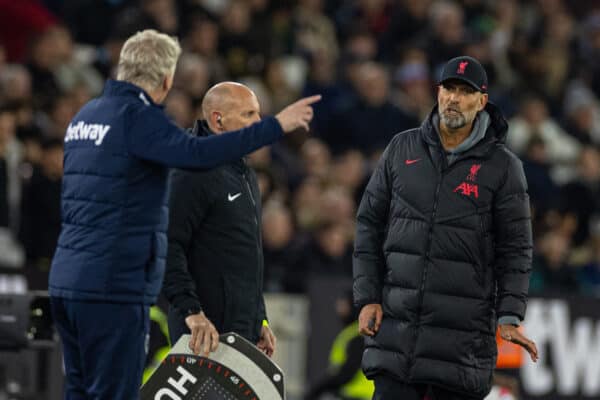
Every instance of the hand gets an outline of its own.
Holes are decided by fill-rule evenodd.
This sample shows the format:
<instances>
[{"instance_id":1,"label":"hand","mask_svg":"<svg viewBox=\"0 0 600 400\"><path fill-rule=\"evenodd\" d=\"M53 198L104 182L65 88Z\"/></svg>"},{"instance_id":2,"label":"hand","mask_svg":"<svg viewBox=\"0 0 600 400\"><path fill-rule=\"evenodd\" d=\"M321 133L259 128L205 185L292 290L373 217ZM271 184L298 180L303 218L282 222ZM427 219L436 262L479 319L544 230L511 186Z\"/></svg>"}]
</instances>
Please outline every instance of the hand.
<instances>
[{"instance_id":1,"label":"hand","mask_svg":"<svg viewBox=\"0 0 600 400\"><path fill-rule=\"evenodd\" d=\"M358 320L359 320L359 332L361 335L374 336L378 331L380 327L383 316L382 306L379 304L367 304L361 309Z\"/></svg>"},{"instance_id":2,"label":"hand","mask_svg":"<svg viewBox=\"0 0 600 400\"><path fill-rule=\"evenodd\" d=\"M321 95L316 95L301 99L286 107L276 115L276 117L285 133L289 133L299 128L304 128L307 132L309 129L309 124L313 117L313 110L311 105L321 99Z\"/></svg>"},{"instance_id":3,"label":"hand","mask_svg":"<svg viewBox=\"0 0 600 400\"><path fill-rule=\"evenodd\" d=\"M198 314L190 315L186 317L185 322L191 332L191 338L189 343L189 347L195 354L207 357L210 352L214 352L217 348L219 343L219 335L215 327L205 315L203 311Z\"/></svg>"},{"instance_id":4,"label":"hand","mask_svg":"<svg viewBox=\"0 0 600 400\"><path fill-rule=\"evenodd\" d=\"M529 354L533 362L537 362L538 358L538 351L535 343L523 335L521 333L518 329L519 328L508 324L499 325L501 339L511 342L520 346L524 348Z\"/></svg>"},{"instance_id":5,"label":"hand","mask_svg":"<svg viewBox=\"0 0 600 400\"><path fill-rule=\"evenodd\" d=\"M261 329L261 336L259 341L256 346L262 351L270 358L274 354L276 343L276 337L268 326L263 325Z\"/></svg>"}]
</instances>

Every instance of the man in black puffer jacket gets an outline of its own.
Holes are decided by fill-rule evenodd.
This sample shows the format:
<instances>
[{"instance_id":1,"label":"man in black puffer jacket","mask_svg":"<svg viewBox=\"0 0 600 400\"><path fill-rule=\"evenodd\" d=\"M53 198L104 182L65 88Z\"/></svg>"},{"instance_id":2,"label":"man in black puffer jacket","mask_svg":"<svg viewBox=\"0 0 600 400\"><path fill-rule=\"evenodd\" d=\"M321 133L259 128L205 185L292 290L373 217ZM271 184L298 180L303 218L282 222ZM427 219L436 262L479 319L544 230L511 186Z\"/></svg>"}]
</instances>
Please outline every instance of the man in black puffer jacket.
<instances>
[{"instance_id":1,"label":"man in black puffer jacket","mask_svg":"<svg viewBox=\"0 0 600 400\"><path fill-rule=\"evenodd\" d=\"M229 164L211 170L201 171L176 170L172 175L168 237L168 249L163 291L170 304L168 322L171 342L175 343L183 333L191 333L189 347L197 353L205 354L216 349L218 342L218 334L233 331L249 340L271 357L275 347L275 337L268 326L263 296L263 273L264 267L261 232L261 211L260 194L255 173L240 159ZM248 126L260 120L260 108L255 94L246 86L232 82L223 82L212 87L206 94L202 104L204 120L196 123L192 133L201 136L209 136Z\"/></svg>"},{"instance_id":2,"label":"man in black puffer jacket","mask_svg":"<svg viewBox=\"0 0 600 400\"><path fill-rule=\"evenodd\" d=\"M464 56L450 60L444 68L438 91L438 104L420 127L396 135L386 149L367 187L358 211L354 263L354 301L360 308L359 331L367 336L363 364L364 373L375 380L375 400L422 399L426 391L433 391L435 399L483 399L490 389L497 354L495 336L498 324L503 338L523 346L534 361L538 358L535 344L520 334L517 328L525 313L531 263L532 237L527 187L521 163L504 145L507 124L499 109L487 101L487 74L477 60Z\"/></svg>"}]
</instances>

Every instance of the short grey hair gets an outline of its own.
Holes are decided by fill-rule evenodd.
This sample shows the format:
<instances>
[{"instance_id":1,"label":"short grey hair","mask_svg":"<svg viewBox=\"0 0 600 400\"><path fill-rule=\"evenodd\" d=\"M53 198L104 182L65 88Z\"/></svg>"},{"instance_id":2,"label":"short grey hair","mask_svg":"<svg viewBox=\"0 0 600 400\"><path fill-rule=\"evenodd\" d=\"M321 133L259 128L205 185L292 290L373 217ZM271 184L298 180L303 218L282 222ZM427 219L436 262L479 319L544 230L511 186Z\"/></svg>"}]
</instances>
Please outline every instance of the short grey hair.
<instances>
[{"instance_id":1,"label":"short grey hair","mask_svg":"<svg viewBox=\"0 0 600 400\"><path fill-rule=\"evenodd\" d=\"M151 29L138 32L129 38L124 44L121 50L118 66L117 79L129 82L138 85L145 89L150 90L157 88L166 76L173 76L175 71L176 65L181 52L181 48L176 37L170 36Z\"/></svg>"}]
</instances>

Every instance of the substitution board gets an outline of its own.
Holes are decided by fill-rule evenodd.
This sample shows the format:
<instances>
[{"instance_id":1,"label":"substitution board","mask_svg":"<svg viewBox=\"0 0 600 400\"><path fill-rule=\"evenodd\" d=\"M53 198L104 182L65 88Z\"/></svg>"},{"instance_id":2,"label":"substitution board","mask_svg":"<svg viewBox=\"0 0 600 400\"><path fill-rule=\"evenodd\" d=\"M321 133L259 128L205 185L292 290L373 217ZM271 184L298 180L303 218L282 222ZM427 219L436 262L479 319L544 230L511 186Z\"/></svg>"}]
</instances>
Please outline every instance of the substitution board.
<instances>
[{"instance_id":1,"label":"substitution board","mask_svg":"<svg viewBox=\"0 0 600 400\"><path fill-rule=\"evenodd\" d=\"M163 362L141 389L141 400L285 400L284 377L282 370L250 342L234 332L220 335L220 342L216 351L210 354L208 358L194 355L188 346L190 335L183 335L171 350Z\"/></svg>"}]
</instances>

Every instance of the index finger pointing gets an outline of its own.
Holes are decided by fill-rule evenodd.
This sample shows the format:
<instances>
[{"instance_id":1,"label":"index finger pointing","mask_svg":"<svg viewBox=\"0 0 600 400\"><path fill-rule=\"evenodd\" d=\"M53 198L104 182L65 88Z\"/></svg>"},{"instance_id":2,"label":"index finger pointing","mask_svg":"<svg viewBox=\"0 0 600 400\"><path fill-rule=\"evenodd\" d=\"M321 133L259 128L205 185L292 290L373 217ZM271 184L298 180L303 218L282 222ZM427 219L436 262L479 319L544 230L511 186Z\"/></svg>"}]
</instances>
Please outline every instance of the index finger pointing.
<instances>
[{"instance_id":1,"label":"index finger pointing","mask_svg":"<svg viewBox=\"0 0 600 400\"><path fill-rule=\"evenodd\" d=\"M298 101L298 103L300 103L304 105L309 105L317 102L321 100L322 96L320 95L314 95L312 96L306 97Z\"/></svg>"}]
</instances>

